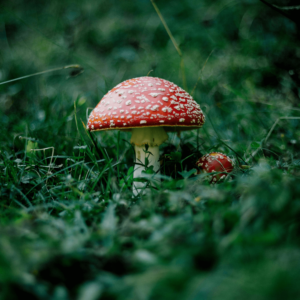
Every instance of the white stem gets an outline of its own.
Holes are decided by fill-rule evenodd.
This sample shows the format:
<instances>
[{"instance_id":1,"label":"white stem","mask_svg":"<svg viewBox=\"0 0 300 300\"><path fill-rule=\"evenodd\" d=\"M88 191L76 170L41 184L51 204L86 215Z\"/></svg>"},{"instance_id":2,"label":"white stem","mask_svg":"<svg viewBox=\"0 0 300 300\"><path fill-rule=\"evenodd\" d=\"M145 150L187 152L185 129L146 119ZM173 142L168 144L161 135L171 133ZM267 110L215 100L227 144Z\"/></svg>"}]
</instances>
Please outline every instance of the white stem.
<instances>
[{"instance_id":1,"label":"white stem","mask_svg":"<svg viewBox=\"0 0 300 300\"><path fill-rule=\"evenodd\" d=\"M159 146L155 146L151 147L149 145L148 152L152 153L151 154L147 153L145 153L145 145L141 146L136 146L135 144L135 149L136 157L133 178L142 178L142 171L146 170L145 169L145 159L147 156L148 160L148 167L153 165L153 168L154 172L160 171L159 170L160 166L159 159ZM147 184L147 182L139 182L135 181L134 183L133 181L133 194L134 196L138 195L141 191L143 191L145 187Z\"/></svg>"},{"instance_id":2,"label":"white stem","mask_svg":"<svg viewBox=\"0 0 300 300\"><path fill-rule=\"evenodd\" d=\"M145 170L145 158L148 157L148 167L153 166L154 173L158 171L160 167L159 158L159 145L168 139L168 135L162 127L144 127L142 128L132 129L131 143L135 145L135 151L136 155L134 173L132 178L138 178L142 177L142 171ZM133 195L135 196L139 194L145 187L147 183L143 182L133 182ZM144 152L146 143L148 146L148 150L149 154Z\"/></svg>"}]
</instances>

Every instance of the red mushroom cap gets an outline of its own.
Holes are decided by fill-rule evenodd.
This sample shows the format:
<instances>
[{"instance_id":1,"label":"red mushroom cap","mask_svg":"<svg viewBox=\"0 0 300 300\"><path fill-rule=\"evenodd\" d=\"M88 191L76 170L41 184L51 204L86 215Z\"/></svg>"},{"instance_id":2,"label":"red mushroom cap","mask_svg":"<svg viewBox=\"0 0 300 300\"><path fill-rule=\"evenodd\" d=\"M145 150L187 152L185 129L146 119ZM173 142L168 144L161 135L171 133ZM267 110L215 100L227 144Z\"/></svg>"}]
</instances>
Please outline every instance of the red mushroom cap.
<instances>
[{"instance_id":1,"label":"red mushroom cap","mask_svg":"<svg viewBox=\"0 0 300 300\"><path fill-rule=\"evenodd\" d=\"M202 157L198 160L196 164L203 172L207 173L216 172L220 172L224 171L224 173L213 175L211 182L216 182L221 179L224 179L227 175L229 173L234 170L234 162L226 155L222 153L217 152L213 152L208 154L207 154Z\"/></svg>"},{"instance_id":2,"label":"red mushroom cap","mask_svg":"<svg viewBox=\"0 0 300 300\"><path fill-rule=\"evenodd\" d=\"M88 120L88 129L91 131L114 129L129 129L139 127L152 127L163 126L165 130L170 130L172 126L180 127L180 130L188 130L202 127L205 121L205 117L201 109L199 104L195 102L191 96L181 88L169 81L163 79L152 77L140 77L125 81L119 84L105 95L96 107L91 113Z\"/></svg>"}]
</instances>

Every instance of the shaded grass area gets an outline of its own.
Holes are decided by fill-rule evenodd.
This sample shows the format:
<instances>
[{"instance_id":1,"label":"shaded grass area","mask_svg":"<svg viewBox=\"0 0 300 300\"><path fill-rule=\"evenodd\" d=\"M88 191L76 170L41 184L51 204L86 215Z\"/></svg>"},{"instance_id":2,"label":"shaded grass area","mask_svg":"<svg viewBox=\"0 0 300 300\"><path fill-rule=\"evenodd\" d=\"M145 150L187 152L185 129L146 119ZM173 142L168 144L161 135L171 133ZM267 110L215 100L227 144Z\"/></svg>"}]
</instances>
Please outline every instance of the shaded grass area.
<instances>
[{"instance_id":1,"label":"shaded grass area","mask_svg":"<svg viewBox=\"0 0 300 300\"><path fill-rule=\"evenodd\" d=\"M150 1L91 1L87 2L57 1L42 4L36 1L23 2L15 0L5 4L1 10L0 35L0 79L4 81L45 70L77 63L85 69L78 77L66 70L0 85L0 261L0 294L2 299L18 299L25 296L35 299L292 299L298 299L300 217L299 96L299 41L297 28L294 23L257 1L193 1L156 3L183 54L187 87L203 110L208 120L200 130L169 134L169 141L161 146L163 180L146 195L133 199L131 190L134 149L129 143L130 133L114 131L90 134L85 130L87 115L107 91L123 80L146 75L161 77L183 86L181 60ZM211 151L225 152L237 162L232 177L217 185L211 186L202 174L194 176L196 159ZM153 180L149 170L148 181Z\"/></svg>"}]
</instances>

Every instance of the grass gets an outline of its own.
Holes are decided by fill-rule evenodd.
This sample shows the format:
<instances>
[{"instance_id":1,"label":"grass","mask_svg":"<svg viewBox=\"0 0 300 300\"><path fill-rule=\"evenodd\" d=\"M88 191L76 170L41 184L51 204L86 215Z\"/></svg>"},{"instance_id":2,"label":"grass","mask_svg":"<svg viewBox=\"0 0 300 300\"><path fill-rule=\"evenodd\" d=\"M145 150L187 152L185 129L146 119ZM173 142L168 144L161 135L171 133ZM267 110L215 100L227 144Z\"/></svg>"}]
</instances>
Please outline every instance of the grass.
<instances>
[{"instance_id":1,"label":"grass","mask_svg":"<svg viewBox=\"0 0 300 300\"><path fill-rule=\"evenodd\" d=\"M211 1L155 2L181 53L180 57L150 1L94 1L73 3L67 0L42 4L37 1L21 2L14 0L4 5L1 14L0 40L1 82L51 69L78 64L85 70L79 75L67 69L0 85L0 277L0 299L17 299L27 296L31 299L215 299L299 299L298 279L299 275L300 192L299 117L297 27L288 19L256 1ZM186 85L207 116L206 124L198 130L169 134L169 141L161 146L162 164L162 183L146 195L132 199L132 172L134 149L129 143L130 133L114 131L91 134L85 130L87 115L107 91L123 80L146 75L151 71L150 75L165 78L181 86ZM195 162L200 156L212 151L221 151L235 159L237 167L230 180L211 186L202 175L194 175Z\"/></svg>"}]
</instances>

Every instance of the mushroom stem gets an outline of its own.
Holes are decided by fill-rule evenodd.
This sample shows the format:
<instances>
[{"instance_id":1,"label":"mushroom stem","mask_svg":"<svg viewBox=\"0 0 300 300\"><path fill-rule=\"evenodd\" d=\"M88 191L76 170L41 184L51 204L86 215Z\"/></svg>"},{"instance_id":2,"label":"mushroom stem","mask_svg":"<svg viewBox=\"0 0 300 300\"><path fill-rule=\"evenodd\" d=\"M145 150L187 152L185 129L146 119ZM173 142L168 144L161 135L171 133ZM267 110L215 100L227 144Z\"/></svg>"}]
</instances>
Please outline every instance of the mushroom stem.
<instances>
[{"instance_id":1,"label":"mushroom stem","mask_svg":"<svg viewBox=\"0 0 300 300\"><path fill-rule=\"evenodd\" d=\"M146 170L145 169L145 159L148 158L148 166L153 166L153 171L159 173L160 166L159 159L159 146L149 147L147 153L146 152L145 145L141 146L139 146L135 145L135 152L136 156L135 163L133 178L142 178L142 171ZM133 182L133 195L135 196L137 195L145 188L146 182L142 182L137 181Z\"/></svg>"},{"instance_id":2,"label":"mushroom stem","mask_svg":"<svg viewBox=\"0 0 300 300\"><path fill-rule=\"evenodd\" d=\"M131 143L135 145L135 155L136 153L135 164L133 178L138 178L142 177L142 171L145 170L145 159L148 158L148 163L147 167L152 166L154 171L158 173L160 167L159 160L159 147L162 143L168 139L168 135L162 127L146 127L140 128L132 129L132 134ZM133 195L136 196L144 189L147 183L135 181L133 184ZM145 148L146 143L148 146L148 152Z\"/></svg>"}]
</instances>

